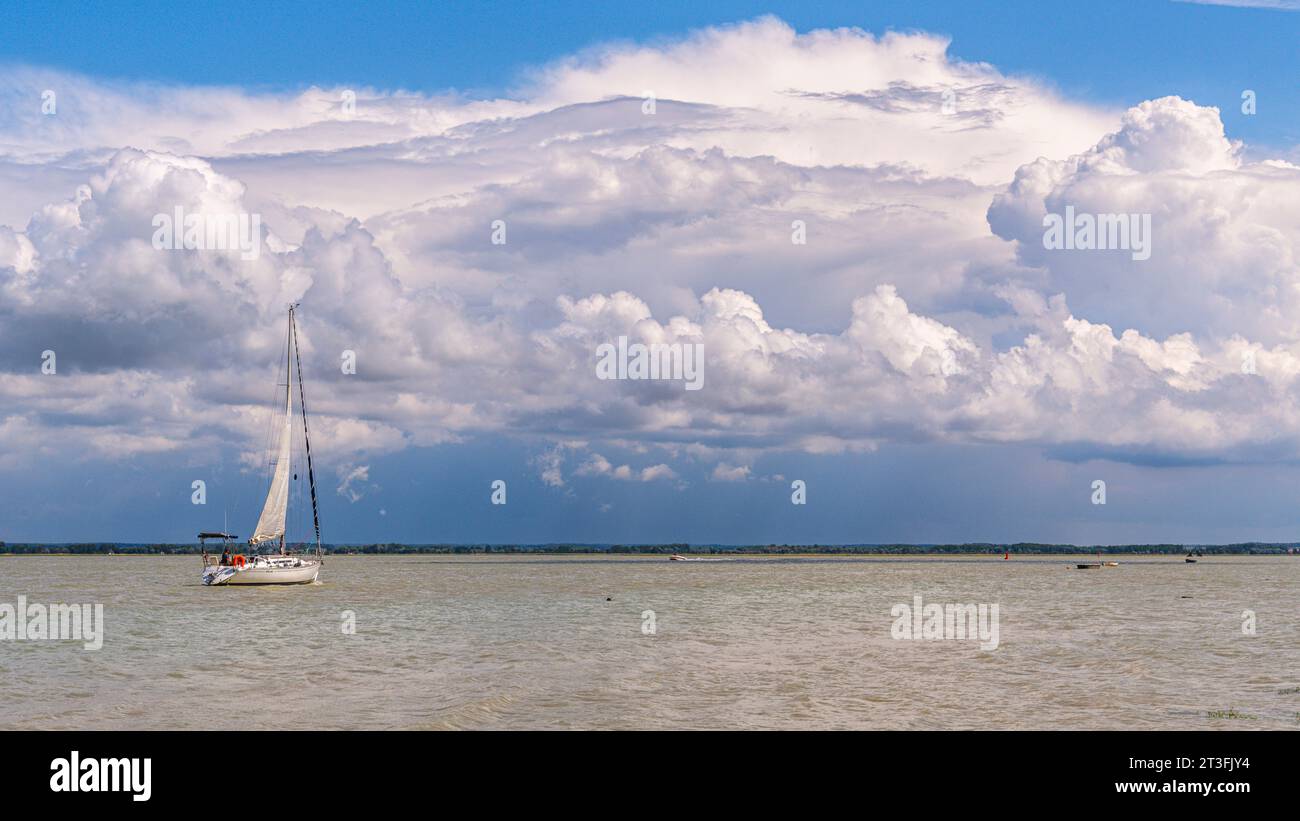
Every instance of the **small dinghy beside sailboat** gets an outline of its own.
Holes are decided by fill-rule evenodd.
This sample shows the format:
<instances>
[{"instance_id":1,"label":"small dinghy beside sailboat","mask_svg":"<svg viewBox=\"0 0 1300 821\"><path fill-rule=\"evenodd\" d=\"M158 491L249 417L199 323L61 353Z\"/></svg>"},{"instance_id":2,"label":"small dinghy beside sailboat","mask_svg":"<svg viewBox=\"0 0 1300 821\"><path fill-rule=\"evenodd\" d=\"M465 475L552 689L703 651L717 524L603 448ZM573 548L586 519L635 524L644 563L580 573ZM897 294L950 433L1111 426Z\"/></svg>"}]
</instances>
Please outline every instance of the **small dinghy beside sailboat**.
<instances>
[{"instance_id":1,"label":"small dinghy beside sailboat","mask_svg":"<svg viewBox=\"0 0 1300 821\"><path fill-rule=\"evenodd\" d=\"M199 533L199 540L204 546L202 579L203 585L277 585L310 583L317 580L322 566L320 530L306 407L294 312L296 306L290 306L288 322L284 416L280 422L274 469L264 505L253 535L249 540L250 556L234 553L231 549L235 538L227 533ZM291 459L293 439L293 390L295 364L303 431L303 438L312 507L312 520L316 543L315 556L294 555L286 551L285 536L290 493ZM215 538L222 539L223 552L220 558L207 554L206 541ZM278 544L278 554L258 554L258 547Z\"/></svg>"}]
</instances>

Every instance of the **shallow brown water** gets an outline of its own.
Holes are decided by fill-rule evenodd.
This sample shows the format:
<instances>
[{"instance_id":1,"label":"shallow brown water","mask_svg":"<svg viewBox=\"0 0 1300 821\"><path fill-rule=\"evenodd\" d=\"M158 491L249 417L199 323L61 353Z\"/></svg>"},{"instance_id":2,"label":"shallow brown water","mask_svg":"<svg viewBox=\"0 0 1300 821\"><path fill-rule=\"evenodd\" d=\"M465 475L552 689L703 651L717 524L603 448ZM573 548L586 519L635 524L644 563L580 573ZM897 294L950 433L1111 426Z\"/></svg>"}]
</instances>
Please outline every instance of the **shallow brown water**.
<instances>
[{"instance_id":1,"label":"shallow brown water","mask_svg":"<svg viewBox=\"0 0 1300 821\"><path fill-rule=\"evenodd\" d=\"M1061 557L724 559L681 563L658 557L335 557L327 560L320 584L288 588L203 588L196 557L51 557L0 557L0 602L101 602L107 623L103 648L86 651L80 642L0 641L0 728L919 728L1300 729L1300 559L1287 557L1206 557L1193 566L1171 557L1122 558L1120 567L1083 571ZM918 595L928 602L999 604L999 647L985 652L972 640L912 641L891 638L891 608ZM1245 610L1255 611L1256 635L1242 634ZM655 634L642 632L646 610L654 610ZM355 613L356 634L344 633L345 610ZM1230 709L1239 718L1210 717Z\"/></svg>"}]
</instances>

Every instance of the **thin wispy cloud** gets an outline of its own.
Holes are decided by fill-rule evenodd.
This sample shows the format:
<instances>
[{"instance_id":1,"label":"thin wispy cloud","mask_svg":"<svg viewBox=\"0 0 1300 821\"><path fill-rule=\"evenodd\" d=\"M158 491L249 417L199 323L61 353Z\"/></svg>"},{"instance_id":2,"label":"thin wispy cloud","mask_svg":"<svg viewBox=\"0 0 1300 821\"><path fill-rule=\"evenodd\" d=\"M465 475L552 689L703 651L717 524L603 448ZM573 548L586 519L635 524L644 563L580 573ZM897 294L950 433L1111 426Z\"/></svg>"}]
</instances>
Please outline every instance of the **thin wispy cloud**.
<instances>
[{"instance_id":1,"label":"thin wispy cloud","mask_svg":"<svg viewBox=\"0 0 1300 821\"><path fill-rule=\"evenodd\" d=\"M1203 5L1209 5L1291 11L1300 11L1300 0L1173 0L1176 2Z\"/></svg>"}]
</instances>

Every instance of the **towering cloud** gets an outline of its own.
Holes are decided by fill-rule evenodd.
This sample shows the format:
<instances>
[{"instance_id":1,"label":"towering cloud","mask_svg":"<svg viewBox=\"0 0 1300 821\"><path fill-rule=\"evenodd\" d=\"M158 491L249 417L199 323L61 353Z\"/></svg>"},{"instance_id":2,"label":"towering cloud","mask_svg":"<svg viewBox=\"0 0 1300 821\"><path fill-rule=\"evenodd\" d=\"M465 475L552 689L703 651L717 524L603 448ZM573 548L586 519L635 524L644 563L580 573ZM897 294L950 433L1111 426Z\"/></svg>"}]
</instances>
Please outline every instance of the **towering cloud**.
<instances>
[{"instance_id":1,"label":"towering cloud","mask_svg":"<svg viewBox=\"0 0 1300 821\"><path fill-rule=\"evenodd\" d=\"M536 467L558 489L568 471L617 479L678 480L682 454L708 455L718 481L747 481L757 452L869 450L886 441L1026 442L1115 458L1252 458L1294 456L1300 429L1291 383L1300 371L1297 319L1300 168L1280 160L1249 162L1225 134L1217 111L1174 97L1142 102L1125 112L1096 111L986 65L950 60L943 38L840 30L798 34L777 19L697 32L676 44L604 48L537 70L510 100L476 100L353 89L312 89L286 97L226 89L123 86L27 68L0 77L0 178L10 182L0 233L0 457L9 466L51 455L113 459L132 453L202 453L260 445L287 302L302 301L302 343L316 388L317 433L349 496L368 478L353 466L369 455L487 435L524 437L546 448ZM704 388L595 378L596 348L622 336L648 343L704 344ZM1043 217L1069 207L1080 213L1150 215L1151 255L1044 248ZM178 212L203 218L257 214L260 250L155 248L156 217ZM57 115L30 103L43 87L60 91ZM609 447L643 454L636 463L614 465ZM57 375L40 373L44 350L57 352ZM338 367L350 351L356 374Z\"/></svg>"}]
</instances>

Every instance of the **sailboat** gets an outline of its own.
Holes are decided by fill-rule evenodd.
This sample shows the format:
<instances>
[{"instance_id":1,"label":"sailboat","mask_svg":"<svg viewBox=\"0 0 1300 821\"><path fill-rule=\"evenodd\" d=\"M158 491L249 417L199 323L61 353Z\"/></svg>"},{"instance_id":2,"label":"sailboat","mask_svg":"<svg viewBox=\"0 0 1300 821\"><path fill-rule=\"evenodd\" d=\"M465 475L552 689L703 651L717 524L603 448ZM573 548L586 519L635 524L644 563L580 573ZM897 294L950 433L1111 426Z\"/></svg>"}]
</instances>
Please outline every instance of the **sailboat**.
<instances>
[{"instance_id":1,"label":"sailboat","mask_svg":"<svg viewBox=\"0 0 1300 821\"><path fill-rule=\"evenodd\" d=\"M296 304L288 307L288 333L286 347L286 375L283 419L275 418L279 432L273 473L263 508L252 537L248 541L251 555L229 554L234 537L225 532L200 534L201 543L209 538L220 537L225 548L222 557L210 556L204 549L203 585L276 585L313 583L318 578L322 565L320 529L306 406L295 318ZM316 546L314 557L291 554L286 551L285 539L290 493L291 459L293 439L293 389L296 364L297 382ZM258 549L265 546L278 546L278 553L259 554Z\"/></svg>"}]
</instances>

